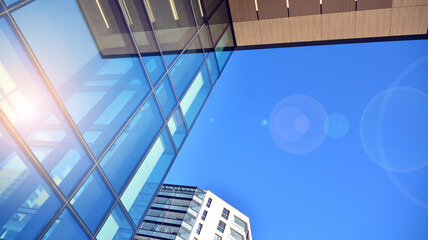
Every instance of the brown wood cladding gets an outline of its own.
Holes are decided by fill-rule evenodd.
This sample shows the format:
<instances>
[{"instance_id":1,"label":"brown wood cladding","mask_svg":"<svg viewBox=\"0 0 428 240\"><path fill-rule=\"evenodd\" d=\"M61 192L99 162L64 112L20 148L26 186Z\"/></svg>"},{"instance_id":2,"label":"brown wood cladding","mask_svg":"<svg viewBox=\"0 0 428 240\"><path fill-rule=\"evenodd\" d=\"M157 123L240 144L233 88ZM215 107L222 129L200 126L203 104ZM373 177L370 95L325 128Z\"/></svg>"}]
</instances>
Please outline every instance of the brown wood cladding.
<instances>
[{"instance_id":1,"label":"brown wood cladding","mask_svg":"<svg viewBox=\"0 0 428 240\"><path fill-rule=\"evenodd\" d=\"M289 8L290 16L291 17L298 16L311 15L320 14L320 1L318 0L289 0L290 10Z\"/></svg>"},{"instance_id":2,"label":"brown wood cladding","mask_svg":"<svg viewBox=\"0 0 428 240\"><path fill-rule=\"evenodd\" d=\"M270 19L277 18L288 17L287 9L286 0L258 0L258 4L259 16L260 19Z\"/></svg>"},{"instance_id":3,"label":"brown wood cladding","mask_svg":"<svg viewBox=\"0 0 428 240\"><path fill-rule=\"evenodd\" d=\"M355 0L323 0L322 4L322 8L323 14L326 13L346 12L351 11L355 11Z\"/></svg>"},{"instance_id":4,"label":"brown wood cladding","mask_svg":"<svg viewBox=\"0 0 428 240\"><path fill-rule=\"evenodd\" d=\"M392 0L358 0L357 3L358 3L357 10L361 11L361 10L380 9L387 8L391 8L392 6Z\"/></svg>"},{"instance_id":5,"label":"brown wood cladding","mask_svg":"<svg viewBox=\"0 0 428 240\"><path fill-rule=\"evenodd\" d=\"M257 13L255 7L255 1L253 0L229 0L230 9L232 17L232 21L235 22L257 20Z\"/></svg>"}]
</instances>

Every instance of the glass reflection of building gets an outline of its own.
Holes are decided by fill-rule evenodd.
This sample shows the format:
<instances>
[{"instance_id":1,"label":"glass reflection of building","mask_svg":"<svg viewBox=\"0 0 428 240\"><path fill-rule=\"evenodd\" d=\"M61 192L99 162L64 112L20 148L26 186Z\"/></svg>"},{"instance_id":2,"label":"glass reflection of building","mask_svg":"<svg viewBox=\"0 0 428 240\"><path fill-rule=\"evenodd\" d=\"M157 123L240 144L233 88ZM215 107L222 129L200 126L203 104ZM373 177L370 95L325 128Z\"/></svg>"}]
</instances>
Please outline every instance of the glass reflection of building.
<instances>
[{"instance_id":1,"label":"glass reflection of building","mask_svg":"<svg viewBox=\"0 0 428 240\"><path fill-rule=\"evenodd\" d=\"M0 0L0 239L130 239L135 233L142 219L232 52L234 45L227 1L223 0Z\"/></svg>"}]
</instances>

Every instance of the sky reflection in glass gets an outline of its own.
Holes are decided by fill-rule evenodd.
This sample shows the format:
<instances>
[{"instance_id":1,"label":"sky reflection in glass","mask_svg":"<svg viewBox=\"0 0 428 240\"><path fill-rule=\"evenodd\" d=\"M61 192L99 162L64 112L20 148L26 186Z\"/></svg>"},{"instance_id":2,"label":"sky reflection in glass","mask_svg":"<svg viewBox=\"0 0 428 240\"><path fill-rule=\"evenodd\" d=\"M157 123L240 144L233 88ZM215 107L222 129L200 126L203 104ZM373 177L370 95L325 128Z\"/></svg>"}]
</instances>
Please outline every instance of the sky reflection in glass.
<instances>
[{"instance_id":1,"label":"sky reflection in glass","mask_svg":"<svg viewBox=\"0 0 428 240\"><path fill-rule=\"evenodd\" d=\"M96 157L99 157L107 145L117 133L120 128L132 114L147 94L150 88L138 57L111 58L111 59L102 58L83 17L78 5L75 1L67 0L61 2L53 0L38 0L12 13L17 23L55 88L64 102L70 114ZM50 9L50 14L46 14L45 8ZM65 26L68 31L63 31ZM56 36L51 38L45 36Z\"/></svg>"}]
</instances>

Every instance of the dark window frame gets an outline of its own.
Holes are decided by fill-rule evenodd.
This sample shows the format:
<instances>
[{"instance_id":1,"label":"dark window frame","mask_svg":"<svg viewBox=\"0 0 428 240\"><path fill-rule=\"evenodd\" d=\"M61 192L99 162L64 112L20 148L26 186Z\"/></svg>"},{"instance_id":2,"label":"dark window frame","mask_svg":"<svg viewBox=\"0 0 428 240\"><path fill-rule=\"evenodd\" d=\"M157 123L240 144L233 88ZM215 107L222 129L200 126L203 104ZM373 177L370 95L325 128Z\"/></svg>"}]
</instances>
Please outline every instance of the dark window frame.
<instances>
[{"instance_id":1,"label":"dark window frame","mask_svg":"<svg viewBox=\"0 0 428 240\"><path fill-rule=\"evenodd\" d=\"M210 198L209 198L206 204L206 205L209 209L212 203L212 199Z\"/></svg>"},{"instance_id":2,"label":"dark window frame","mask_svg":"<svg viewBox=\"0 0 428 240\"><path fill-rule=\"evenodd\" d=\"M228 220L228 219L230 215L230 211L228 209L224 208L222 212L222 215L221 216L227 220Z\"/></svg>"},{"instance_id":3,"label":"dark window frame","mask_svg":"<svg viewBox=\"0 0 428 240\"><path fill-rule=\"evenodd\" d=\"M199 223L198 228L197 226L196 232L199 236L201 232L203 227L203 224Z\"/></svg>"},{"instance_id":4,"label":"dark window frame","mask_svg":"<svg viewBox=\"0 0 428 240\"><path fill-rule=\"evenodd\" d=\"M217 227L217 230L223 233L224 233L224 232L226 228L226 223L225 223L222 221L220 219Z\"/></svg>"},{"instance_id":5,"label":"dark window frame","mask_svg":"<svg viewBox=\"0 0 428 240\"><path fill-rule=\"evenodd\" d=\"M201 218L204 222L207 216L208 212L209 211L204 210L204 211L201 217Z\"/></svg>"}]
</instances>

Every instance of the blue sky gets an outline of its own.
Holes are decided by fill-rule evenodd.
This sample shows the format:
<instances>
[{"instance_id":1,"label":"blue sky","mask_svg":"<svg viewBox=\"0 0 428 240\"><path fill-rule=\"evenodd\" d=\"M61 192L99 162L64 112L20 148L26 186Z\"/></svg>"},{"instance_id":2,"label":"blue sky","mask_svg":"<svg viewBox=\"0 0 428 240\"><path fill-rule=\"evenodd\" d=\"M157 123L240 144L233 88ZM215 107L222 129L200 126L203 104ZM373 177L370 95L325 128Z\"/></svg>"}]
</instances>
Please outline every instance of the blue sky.
<instances>
[{"instance_id":1,"label":"blue sky","mask_svg":"<svg viewBox=\"0 0 428 240\"><path fill-rule=\"evenodd\" d=\"M428 40L337 45L240 51L234 52L167 177L166 183L191 185L210 190L250 217L253 236L255 240L289 239L428 239L428 121Z\"/></svg>"}]
</instances>

